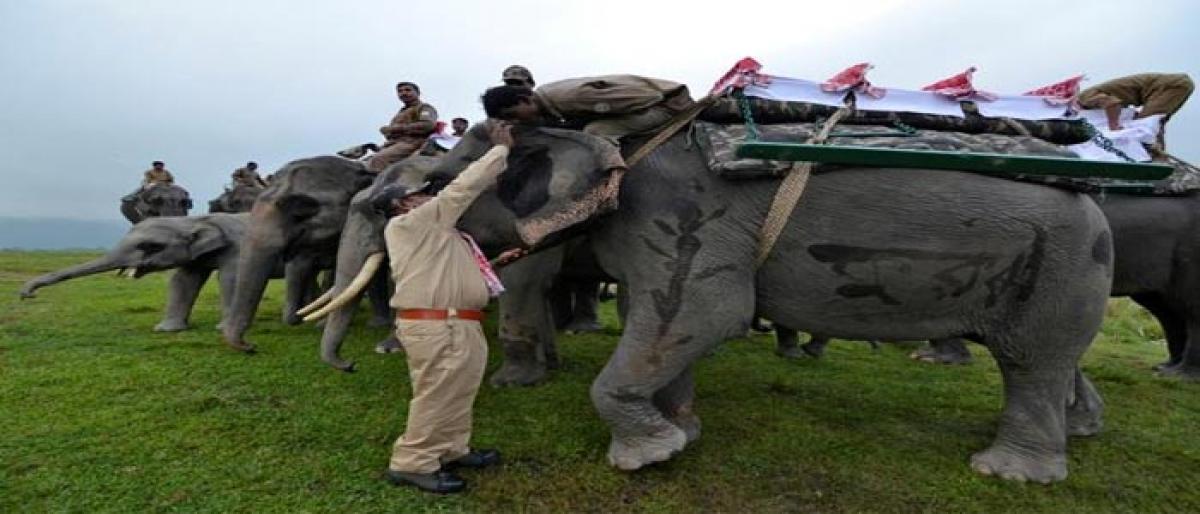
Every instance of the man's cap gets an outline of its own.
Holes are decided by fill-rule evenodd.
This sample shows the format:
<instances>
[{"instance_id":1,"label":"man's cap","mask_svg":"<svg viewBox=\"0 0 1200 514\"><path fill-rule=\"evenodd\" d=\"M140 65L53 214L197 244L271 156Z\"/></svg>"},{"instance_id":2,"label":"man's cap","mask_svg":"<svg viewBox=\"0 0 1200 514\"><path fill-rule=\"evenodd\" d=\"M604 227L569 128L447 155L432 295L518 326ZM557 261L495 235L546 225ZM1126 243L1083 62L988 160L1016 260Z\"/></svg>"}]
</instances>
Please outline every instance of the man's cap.
<instances>
[{"instance_id":1,"label":"man's cap","mask_svg":"<svg viewBox=\"0 0 1200 514\"><path fill-rule=\"evenodd\" d=\"M165 164L161 161L154 161L153 160L152 165L162 165Z\"/></svg>"},{"instance_id":2,"label":"man's cap","mask_svg":"<svg viewBox=\"0 0 1200 514\"><path fill-rule=\"evenodd\" d=\"M503 70L502 77L502 81L515 80L526 81L532 83L534 80L530 71L525 67L518 65L512 65Z\"/></svg>"}]
</instances>

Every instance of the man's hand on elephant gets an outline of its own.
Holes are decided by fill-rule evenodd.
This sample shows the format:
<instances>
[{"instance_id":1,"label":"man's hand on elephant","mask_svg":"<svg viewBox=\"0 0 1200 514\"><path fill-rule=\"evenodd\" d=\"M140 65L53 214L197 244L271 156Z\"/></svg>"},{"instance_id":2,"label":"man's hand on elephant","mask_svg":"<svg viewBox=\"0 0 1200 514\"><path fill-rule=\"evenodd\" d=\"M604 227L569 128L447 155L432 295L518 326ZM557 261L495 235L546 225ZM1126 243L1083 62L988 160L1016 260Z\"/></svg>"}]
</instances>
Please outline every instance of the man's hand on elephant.
<instances>
[{"instance_id":1,"label":"man's hand on elephant","mask_svg":"<svg viewBox=\"0 0 1200 514\"><path fill-rule=\"evenodd\" d=\"M512 126L509 122L498 120L491 120L489 124L489 139L494 145L505 146L511 149L514 145L514 140L512 134Z\"/></svg>"}]
</instances>

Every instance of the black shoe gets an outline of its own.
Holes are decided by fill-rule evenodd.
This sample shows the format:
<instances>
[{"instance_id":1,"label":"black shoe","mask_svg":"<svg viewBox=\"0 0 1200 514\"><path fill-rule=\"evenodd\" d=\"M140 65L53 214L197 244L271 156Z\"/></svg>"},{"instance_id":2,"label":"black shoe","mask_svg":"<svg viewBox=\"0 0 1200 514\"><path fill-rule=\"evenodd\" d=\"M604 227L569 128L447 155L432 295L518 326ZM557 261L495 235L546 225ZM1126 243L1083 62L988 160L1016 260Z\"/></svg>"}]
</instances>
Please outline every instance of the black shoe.
<instances>
[{"instance_id":1,"label":"black shoe","mask_svg":"<svg viewBox=\"0 0 1200 514\"><path fill-rule=\"evenodd\" d=\"M497 450L491 449L481 449L477 450L472 450L467 454L455 460L448 462L443 465L443 470L451 470L464 467L466 468L479 469L494 465L500 462L500 454Z\"/></svg>"},{"instance_id":2,"label":"black shoe","mask_svg":"<svg viewBox=\"0 0 1200 514\"><path fill-rule=\"evenodd\" d=\"M428 474L402 472L388 469L386 473L387 480L394 485L412 485L424 491L442 494L459 493L465 489L466 483L463 479L450 471L442 470Z\"/></svg>"}]
</instances>

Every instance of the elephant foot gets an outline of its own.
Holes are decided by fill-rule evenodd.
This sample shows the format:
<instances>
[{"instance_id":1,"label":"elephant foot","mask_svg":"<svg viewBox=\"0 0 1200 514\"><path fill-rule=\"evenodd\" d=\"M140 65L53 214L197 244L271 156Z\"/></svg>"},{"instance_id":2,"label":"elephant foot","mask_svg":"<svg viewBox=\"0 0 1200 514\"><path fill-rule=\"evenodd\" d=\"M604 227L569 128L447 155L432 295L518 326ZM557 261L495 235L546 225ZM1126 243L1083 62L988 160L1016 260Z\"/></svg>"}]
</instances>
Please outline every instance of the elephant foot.
<instances>
[{"instance_id":1,"label":"elephant foot","mask_svg":"<svg viewBox=\"0 0 1200 514\"><path fill-rule=\"evenodd\" d=\"M1160 377L1177 378L1187 381L1200 381L1200 365L1190 365L1185 362L1180 362L1162 367L1158 372Z\"/></svg>"},{"instance_id":2,"label":"elephant foot","mask_svg":"<svg viewBox=\"0 0 1200 514\"><path fill-rule=\"evenodd\" d=\"M404 352L403 347L400 342L396 337L389 337L376 344L375 348L375 352L381 354L399 353Z\"/></svg>"},{"instance_id":3,"label":"elephant foot","mask_svg":"<svg viewBox=\"0 0 1200 514\"><path fill-rule=\"evenodd\" d=\"M1032 482L1047 484L1065 479L1068 473L1065 455L1059 454L1047 456L1033 455L1028 451L1000 445L996 445L988 449L974 454L971 458L971 468L981 474L1021 482Z\"/></svg>"},{"instance_id":4,"label":"elephant foot","mask_svg":"<svg viewBox=\"0 0 1200 514\"><path fill-rule=\"evenodd\" d=\"M186 322L171 320L163 320L152 329L156 332L177 332L186 330L189 328Z\"/></svg>"},{"instance_id":5,"label":"elephant foot","mask_svg":"<svg viewBox=\"0 0 1200 514\"><path fill-rule=\"evenodd\" d=\"M973 357L966 348L949 350L931 346L914 351L910 354L910 358L924 363L950 365L965 365L973 362Z\"/></svg>"},{"instance_id":6,"label":"elephant foot","mask_svg":"<svg viewBox=\"0 0 1200 514\"><path fill-rule=\"evenodd\" d=\"M385 316L373 315L367 323L367 327L376 328L392 327L394 323L393 318L389 316Z\"/></svg>"},{"instance_id":7,"label":"elephant foot","mask_svg":"<svg viewBox=\"0 0 1200 514\"><path fill-rule=\"evenodd\" d=\"M488 382L494 387L525 386L530 386L535 385L545 379L547 371L545 367L536 363L514 363L510 360L506 360L500 369L495 372Z\"/></svg>"},{"instance_id":8,"label":"elephant foot","mask_svg":"<svg viewBox=\"0 0 1200 514\"><path fill-rule=\"evenodd\" d=\"M814 355L810 353L804 348L800 346L782 347L777 347L774 352L779 357L792 360L798 360L807 357L820 357L819 354Z\"/></svg>"},{"instance_id":9,"label":"elephant foot","mask_svg":"<svg viewBox=\"0 0 1200 514\"><path fill-rule=\"evenodd\" d=\"M610 464L624 471L633 471L648 465L668 460L686 446L688 439L685 431L673 424L669 424L665 427L652 435L638 436L613 437L608 453L608 459Z\"/></svg>"},{"instance_id":10,"label":"elephant foot","mask_svg":"<svg viewBox=\"0 0 1200 514\"><path fill-rule=\"evenodd\" d=\"M1066 418L1067 432L1069 436L1079 436L1083 437L1097 435L1103 427L1103 418L1104 402L1092 384L1078 371L1075 377L1075 382L1071 398L1066 411Z\"/></svg>"},{"instance_id":11,"label":"elephant foot","mask_svg":"<svg viewBox=\"0 0 1200 514\"><path fill-rule=\"evenodd\" d=\"M591 333L600 332L603 328L600 323L595 320L572 320L563 330L569 333Z\"/></svg>"},{"instance_id":12,"label":"elephant foot","mask_svg":"<svg viewBox=\"0 0 1200 514\"><path fill-rule=\"evenodd\" d=\"M698 416L689 411L687 412L681 412L667 418L669 421L684 432L686 439L684 444L689 444L699 439L701 432L701 422Z\"/></svg>"},{"instance_id":13,"label":"elephant foot","mask_svg":"<svg viewBox=\"0 0 1200 514\"><path fill-rule=\"evenodd\" d=\"M287 325L292 326L298 325L304 322L303 321L302 317L298 315L294 312L290 312L282 316L282 322Z\"/></svg>"},{"instance_id":14,"label":"elephant foot","mask_svg":"<svg viewBox=\"0 0 1200 514\"><path fill-rule=\"evenodd\" d=\"M239 342L227 341L228 346L233 349L247 354L253 354L257 353L256 347L252 344L248 342Z\"/></svg>"}]
</instances>

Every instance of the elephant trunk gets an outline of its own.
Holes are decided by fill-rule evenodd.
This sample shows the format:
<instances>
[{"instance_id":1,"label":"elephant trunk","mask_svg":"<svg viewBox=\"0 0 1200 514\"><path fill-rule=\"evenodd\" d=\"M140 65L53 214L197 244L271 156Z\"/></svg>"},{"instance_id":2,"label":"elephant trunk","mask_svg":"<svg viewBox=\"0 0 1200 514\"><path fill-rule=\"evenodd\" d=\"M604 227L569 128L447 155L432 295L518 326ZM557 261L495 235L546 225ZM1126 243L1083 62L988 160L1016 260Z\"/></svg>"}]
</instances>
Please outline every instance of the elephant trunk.
<instances>
[{"instance_id":1,"label":"elephant trunk","mask_svg":"<svg viewBox=\"0 0 1200 514\"><path fill-rule=\"evenodd\" d=\"M285 244L283 216L275 206L270 204L261 204L254 207L247 233L238 258L238 275L235 285L235 290L223 330L223 335L226 343L235 349L251 353L255 348L243 338L255 316L269 279L285 248Z\"/></svg>"},{"instance_id":2,"label":"elephant trunk","mask_svg":"<svg viewBox=\"0 0 1200 514\"><path fill-rule=\"evenodd\" d=\"M74 266L42 275L30 280L24 284L20 292L20 297L24 299L36 297L35 292L39 288L55 284L63 281L116 269L124 265L124 261L111 253L102 257Z\"/></svg>"}]
</instances>

